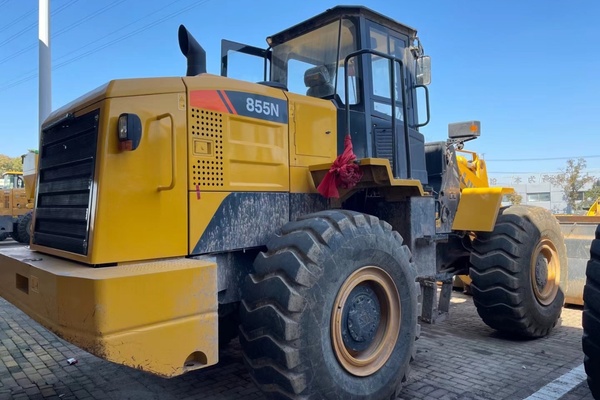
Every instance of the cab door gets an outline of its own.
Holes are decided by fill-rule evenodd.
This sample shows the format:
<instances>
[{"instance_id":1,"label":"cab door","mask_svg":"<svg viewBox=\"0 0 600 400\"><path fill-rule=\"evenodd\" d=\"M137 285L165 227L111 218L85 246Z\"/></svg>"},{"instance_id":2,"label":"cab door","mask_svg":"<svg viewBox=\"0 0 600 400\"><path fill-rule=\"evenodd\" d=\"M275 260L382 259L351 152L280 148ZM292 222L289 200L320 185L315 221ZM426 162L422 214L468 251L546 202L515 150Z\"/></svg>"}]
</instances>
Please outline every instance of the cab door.
<instances>
[{"instance_id":1,"label":"cab door","mask_svg":"<svg viewBox=\"0 0 600 400\"><path fill-rule=\"evenodd\" d=\"M389 55L398 60L402 63L372 54L369 55L368 67L370 74L366 81L368 98L367 108L371 110L371 133L373 156L379 158L385 158L389 159L395 177L418 179L423 183L427 183L427 175L424 160L424 138L416 128L416 100L414 94L414 60L409 49L409 38L405 35L369 21L367 25L370 49Z\"/></svg>"}]
</instances>

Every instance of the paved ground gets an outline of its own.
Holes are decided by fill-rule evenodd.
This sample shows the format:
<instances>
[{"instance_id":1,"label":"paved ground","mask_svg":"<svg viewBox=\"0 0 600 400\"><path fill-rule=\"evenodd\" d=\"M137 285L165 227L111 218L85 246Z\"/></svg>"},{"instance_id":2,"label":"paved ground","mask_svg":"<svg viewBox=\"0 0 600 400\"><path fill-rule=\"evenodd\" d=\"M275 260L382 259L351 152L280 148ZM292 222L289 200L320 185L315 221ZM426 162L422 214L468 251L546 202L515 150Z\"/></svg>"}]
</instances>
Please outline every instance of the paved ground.
<instances>
[{"instance_id":1,"label":"paved ground","mask_svg":"<svg viewBox=\"0 0 600 400\"><path fill-rule=\"evenodd\" d=\"M581 308L564 308L562 325L547 338L531 341L513 341L502 337L481 322L469 297L455 291L453 295L450 319L437 325L424 325L411 375L398 399L463 399L468 400L531 399L593 400L585 381L565 395L548 395L554 388L539 390L581 364L583 357L581 350ZM101 360L59 339L0 297L0 399L166 399L262 399L263 397L250 380L241 359L239 344L235 342L221 354L219 365L167 380ZM77 365L68 365L66 361L70 356L79 360ZM11 246L11 242L2 242L0 246Z\"/></svg>"}]
</instances>

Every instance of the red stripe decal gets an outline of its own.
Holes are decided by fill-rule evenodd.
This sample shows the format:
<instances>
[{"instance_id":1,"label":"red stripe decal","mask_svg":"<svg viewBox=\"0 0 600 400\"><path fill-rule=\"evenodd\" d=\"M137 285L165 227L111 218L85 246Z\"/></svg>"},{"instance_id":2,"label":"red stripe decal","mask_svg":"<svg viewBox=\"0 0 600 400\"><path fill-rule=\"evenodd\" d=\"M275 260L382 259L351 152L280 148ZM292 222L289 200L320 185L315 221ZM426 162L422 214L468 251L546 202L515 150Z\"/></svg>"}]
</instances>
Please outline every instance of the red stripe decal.
<instances>
[{"instance_id":1,"label":"red stripe decal","mask_svg":"<svg viewBox=\"0 0 600 400\"><path fill-rule=\"evenodd\" d=\"M224 113L228 113L227 107L225 105L216 90L197 90L190 92L190 104L192 107L212 110Z\"/></svg>"}]
</instances>

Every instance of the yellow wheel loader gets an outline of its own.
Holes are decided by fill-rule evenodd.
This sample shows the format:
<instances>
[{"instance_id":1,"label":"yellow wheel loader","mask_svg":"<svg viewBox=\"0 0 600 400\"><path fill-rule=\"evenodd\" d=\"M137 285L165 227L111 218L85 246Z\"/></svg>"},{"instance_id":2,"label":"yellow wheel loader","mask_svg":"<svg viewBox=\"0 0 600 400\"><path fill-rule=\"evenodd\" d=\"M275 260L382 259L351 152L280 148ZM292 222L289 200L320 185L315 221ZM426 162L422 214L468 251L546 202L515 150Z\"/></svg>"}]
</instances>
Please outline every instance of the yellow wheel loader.
<instances>
[{"instance_id":1,"label":"yellow wheel loader","mask_svg":"<svg viewBox=\"0 0 600 400\"><path fill-rule=\"evenodd\" d=\"M11 236L16 240L18 239L17 232L18 220L19 216L23 215L27 211L25 207L27 203L25 196L23 174L19 171L6 171L2 176L2 198L0 204L0 242Z\"/></svg>"},{"instance_id":2,"label":"yellow wheel loader","mask_svg":"<svg viewBox=\"0 0 600 400\"><path fill-rule=\"evenodd\" d=\"M179 30L179 44L188 62L187 77L114 80L49 115L42 128L32 246L0 251L0 295L64 339L104 359L167 377L218 363L218 347L238 334L251 377L269 398L390 399L406 377L421 322L440 321L448 312L453 275L471 273L477 310L488 325L512 335L535 337L546 335L558 321L564 298L558 284L565 265L565 246L557 223L547 211L528 207L500 208L502 196L511 188L470 187L467 176L460 175L455 151L480 134L479 122L450 124L448 141L427 143L419 129L429 121L428 87L431 66L414 29L364 7L339 6L267 38L267 49L223 41L221 77L206 73L205 52L183 26ZM235 65L233 54L259 58L261 82L248 82L227 76L251 64ZM417 96L424 96L426 107L419 118ZM170 235L156 235L157 229Z\"/></svg>"},{"instance_id":3,"label":"yellow wheel loader","mask_svg":"<svg viewBox=\"0 0 600 400\"><path fill-rule=\"evenodd\" d=\"M2 200L0 203L0 241L5 240L9 235L14 239L19 242L28 244L30 240L32 216L36 181L37 153L31 151L22 156L24 171L7 171L2 176Z\"/></svg>"}]
</instances>

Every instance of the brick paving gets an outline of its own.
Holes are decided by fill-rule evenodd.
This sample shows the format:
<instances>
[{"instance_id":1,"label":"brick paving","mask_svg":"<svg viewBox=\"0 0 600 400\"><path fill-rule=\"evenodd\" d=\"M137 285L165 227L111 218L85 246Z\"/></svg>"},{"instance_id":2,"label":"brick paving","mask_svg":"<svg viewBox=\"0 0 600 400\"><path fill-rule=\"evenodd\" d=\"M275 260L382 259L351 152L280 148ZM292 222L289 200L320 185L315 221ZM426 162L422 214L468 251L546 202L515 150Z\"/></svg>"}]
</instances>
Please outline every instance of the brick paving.
<instances>
[{"instance_id":1,"label":"brick paving","mask_svg":"<svg viewBox=\"0 0 600 400\"><path fill-rule=\"evenodd\" d=\"M249 377L242 362L239 344L235 341L220 354L220 364L167 380L101 360L59 339L0 297L0 399L118 399L143 400L150 399L183 400L264 399ZM564 308L562 325L546 338L528 341L516 341L505 338L481 322L470 298L454 291L450 319L435 325L423 325L422 334L417 344L417 356L412 365L412 372L398 399L486 400L509 399L523 399L582 363L581 340L581 308ZM585 381L563 396L561 400L593 400ZM78 360L77 365L68 365L66 361L71 356Z\"/></svg>"}]
</instances>

